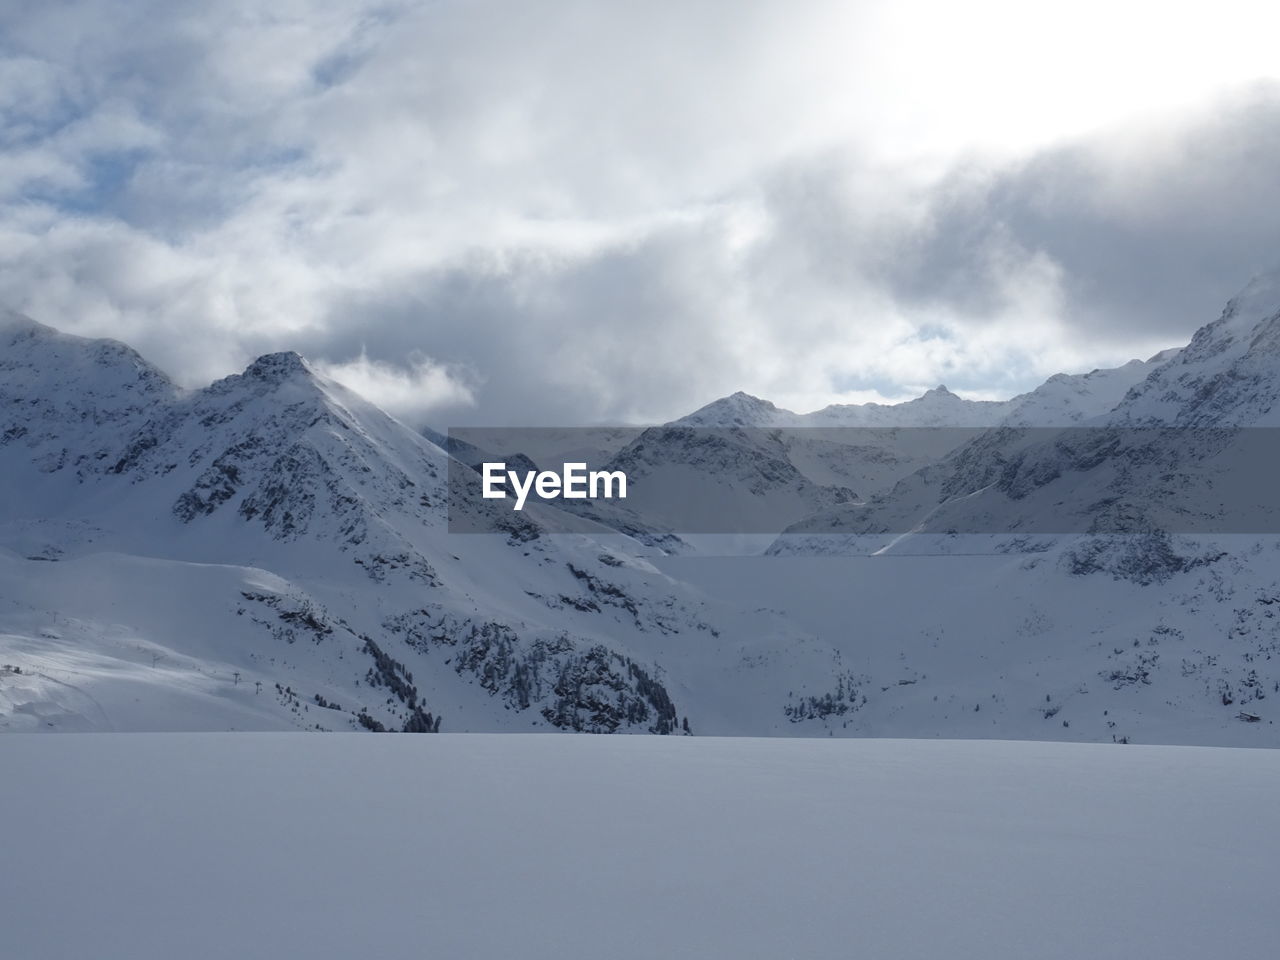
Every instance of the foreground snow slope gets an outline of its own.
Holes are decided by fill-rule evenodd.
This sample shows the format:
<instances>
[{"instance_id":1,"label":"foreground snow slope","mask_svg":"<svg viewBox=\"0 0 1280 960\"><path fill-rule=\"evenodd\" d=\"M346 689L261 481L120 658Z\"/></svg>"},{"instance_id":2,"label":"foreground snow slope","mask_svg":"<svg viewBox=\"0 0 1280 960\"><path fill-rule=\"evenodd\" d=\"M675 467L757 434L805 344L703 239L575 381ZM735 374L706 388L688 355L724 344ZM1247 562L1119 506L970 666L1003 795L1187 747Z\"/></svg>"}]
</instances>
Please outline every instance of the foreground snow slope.
<instances>
[{"instance_id":1,"label":"foreground snow slope","mask_svg":"<svg viewBox=\"0 0 1280 960\"><path fill-rule=\"evenodd\" d=\"M107 956L146 960L291 957L328 958L794 957L1111 958L1272 957L1280 928L1273 897L1280 882L1280 833L1268 827L1280 781L1280 751L1032 743L466 735L399 737L176 734L0 738L0 819L6 829L0 953L23 960Z\"/></svg>"}]
</instances>

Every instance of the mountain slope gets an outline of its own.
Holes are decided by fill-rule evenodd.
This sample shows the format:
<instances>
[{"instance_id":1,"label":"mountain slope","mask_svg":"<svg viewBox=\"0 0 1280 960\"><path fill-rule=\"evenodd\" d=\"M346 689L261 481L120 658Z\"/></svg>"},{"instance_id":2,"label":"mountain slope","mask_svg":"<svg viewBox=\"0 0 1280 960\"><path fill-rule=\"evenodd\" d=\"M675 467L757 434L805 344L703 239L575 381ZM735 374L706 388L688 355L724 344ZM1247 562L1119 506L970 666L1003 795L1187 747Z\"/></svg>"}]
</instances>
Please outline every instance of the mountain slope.
<instances>
[{"instance_id":1,"label":"mountain slope","mask_svg":"<svg viewBox=\"0 0 1280 960\"><path fill-rule=\"evenodd\" d=\"M89 340L65 335L11 311L0 311L0 463L10 470L31 467L46 475L63 471L82 475L100 470L116 437L134 432L152 413L178 398L179 392L166 376L125 345L111 340Z\"/></svg>"},{"instance_id":2,"label":"mountain slope","mask_svg":"<svg viewBox=\"0 0 1280 960\"><path fill-rule=\"evenodd\" d=\"M236 699L251 682L255 697L224 715L237 725L248 708L262 725L416 727L449 704L454 727L672 731L683 723L652 659L653 634L709 631L698 610L703 604L631 555L623 537L610 546L581 539L543 539L532 519L516 518L503 537L447 537L445 513L445 453L339 385L320 378L295 354L271 355L203 390L178 395L146 368L136 368L148 402L132 401L142 390L120 372L137 365L113 345L74 339L34 326L21 332L24 353L10 363L5 388L21 409L35 408L51 381L74 396L88 357L108 356L114 376L101 378L79 400L110 416L70 417L75 429L52 423L38 445L12 443L9 455L46 469L49 445L61 442L77 472L65 481L69 494L50 501L34 483L19 485L7 499L5 590L0 625L15 672L3 685L10 723L50 710L72 726L86 723L58 705L59 692L78 678L93 686L121 676L174 691L173 671L138 671L137 650L149 650L166 663L184 664L196 689L213 675ZM148 725L164 728L169 709L159 704ZM71 645L42 642L43 635L76 637ZM55 646L66 654L61 668L47 660ZM88 653L97 658L92 669L73 666ZM80 440L93 456L78 453L67 440Z\"/></svg>"},{"instance_id":3,"label":"mountain slope","mask_svg":"<svg viewBox=\"0 0 1280 960\"><path fill-rule=\"evenodd\" d=\"M1061 427L1086 423L1112 411L1128 392L1144 382L1152 373L1177 357L1181 351L1176 348L1159 352L1145 361L1135 359L1119 367L1099 369L1078 375L1057 374L1035 389L1010 401L1012 408L1000 421L1000 425L1015 427Z\"/></svg>"},{"instance_id":4,"label":"mountain slope","mask_svg":"<svg viewBox=\"0 0 1280 960\"><path fill-rule=\"evenodd\" d=\"M1007 537L996 547L944 532L966 510L1052 503L1086 476L1103 493L1144 493L1180 472L1141 459L1142 448L1096 442L1040 443L1018 425L983 431L953 454L898 483L891 495L845 510L898 509L914 535L874 539L881 555L854 559L667 557L621 533L548 535L542 507L517 515L499 500L457 505L489 516L489 536L451 533L446 510L449 468L470 470L441 448L315 372L297 354L274 354L201 391L178 392L123 350L29 326L4 382L11 424L25 425L23 410L58 410L36 444L31 431L3 446L8 486L0 512L0 727L11 729L577 730L767 735L942 736L1275 745L1280 694L1280 564L1273 540L1200 544L1149 529L1130 537ZM714 429L732 440L707 451L691 441L712 427L657 427L617 454L661 471L697 457L734 483L774 482L770 497L828 496L839 469L875 452L826 438L828 427L797 431L819 443L787 444L787 429L738 425ZM1267 309L1204 338L1183 370L1184 355L1046 384L1035 400L1041 409L1070 407L1093 436L1143 428L1086 415L1088 406L1143 372L1117 410L1148 404L1152 382L1185 393L1184 405L1231 396L1230 383L1268 369ZM83 357L108 356L113 389L84 388L99 416L82 414ZM60 384L59 407L41 408L48 383ZM883 435L929 435L938 429L883 428ZM784 537L773 552L813 543L815 538ZM68 453L56 463L43 458L55 445ZM740 419L760 405L737 403Z\"/></svg>"},{"instance_id":5,"label":"mountain slope","mask_svg":"<svg viewBox=\"0 0 1280 960\"><path fill-rule=\"evenodd\" d=\"M1280 382L1276 381L1280 365L1280 270L1257 277L1238 295L1230 300L1219 319L1201 328L1182 352L1130 392L1117 406L1109 419L1112 423L1139 426L1159 424L1190 427L1205 425L1251 427L1280 427Z\"/></svg>"}]
</instances>

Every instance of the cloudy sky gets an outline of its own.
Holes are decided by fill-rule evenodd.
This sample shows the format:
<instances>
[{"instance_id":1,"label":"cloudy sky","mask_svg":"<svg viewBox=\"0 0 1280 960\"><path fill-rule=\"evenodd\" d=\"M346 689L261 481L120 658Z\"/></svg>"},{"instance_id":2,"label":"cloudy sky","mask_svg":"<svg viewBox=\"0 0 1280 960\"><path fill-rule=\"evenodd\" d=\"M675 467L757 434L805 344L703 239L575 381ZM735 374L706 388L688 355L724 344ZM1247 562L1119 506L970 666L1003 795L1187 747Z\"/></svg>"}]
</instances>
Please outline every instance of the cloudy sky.
<instances>
[{"instance_id":1,"label":"cloudy sky","mask_svg":"<svg viewBox=\"0 0 1280 960\"><path fill-rule=\"evenodd\" d=\"M270 350L295 349L406 419L436 426L665 420L739 388L803 411L833 402L904 398L940 382L971 396L1009 396L1055 373L1109 365L1183 342L1255 273L1280 263L1280 16L1259 2L839 2L488 0L361 3L17 0L0 6L0 301L66 331L123 338L187 385L201 385Z\"/></svg>"}]
</instances>

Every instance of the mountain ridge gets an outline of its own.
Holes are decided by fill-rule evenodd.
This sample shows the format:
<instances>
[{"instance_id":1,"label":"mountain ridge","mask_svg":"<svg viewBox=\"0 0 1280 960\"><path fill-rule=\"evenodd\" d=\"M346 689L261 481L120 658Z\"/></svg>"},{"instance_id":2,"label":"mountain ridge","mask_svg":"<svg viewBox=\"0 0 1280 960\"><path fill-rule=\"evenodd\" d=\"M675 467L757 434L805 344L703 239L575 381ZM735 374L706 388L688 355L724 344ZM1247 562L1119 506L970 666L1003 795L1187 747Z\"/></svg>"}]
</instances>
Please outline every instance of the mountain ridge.
<instances>
[{"instance_id":1,"label":"mountain ridge","mask_svg":"<svg viewBox=\"0 0 1280 960\"><path fill-rule=\"evenodd\" d=\"M180 391L121 347L78 347L45 334L45 354L2 354L0 463L9 486L0 506L0 729L568 730L589 732L1019 738L1275 745L1280 672L1280 544L1272 537L1202 545L1154 533L981 547L970 557L952 556L962 538L910 536L874 557L665 557L654 546L615 532L548 536L539 520L480 502L465 508L499 510L496 536L449 533L447 470L471 468L288 352L267 356L201 390ZM1170 423L1266 422L1272 411L1266 378L1277 369L1271 294L1257 287L1182 353L1047 382L1035 409L1100 435L1162 412ZM893 482L893 489L950 498L974 500L975 485L1026 503L1089 469L1105 482L1142 463L1128 448L1008 446L1021 427L998 424L958 453ZM723 431L737 440L716 450L716 475L734 482L746 456L793 493L805 470L833 475L875 452L838 446L780 446L763 431L735 424ZM1091 412L1137 375L1110 421ZM778 410L742 394L737 412ZM677 439L698 428L677 423L665 428ZM911 541L942 556L912 556ZM672 447L647 452L672 463Z\"/></svg>"},{"instance_id":2,"label":"mountain ridge","mask_svg":"<svg viewBox=\"0 0 1280 960\"><path fill-rule=\"evenodd\" d=\"M414 729L437 725L443 703L457 726L478 722L528 728L677 732L676 708L642 642L648 632L710 629L697 613L702 601L651 578L639 564L640 545L546 541L533 518L504 518L506 536L459 538L445 547L446 453L343 386L322 377L295 352L269 354L198 391L172 390L114 346L24 324L19 335L42 343L45 354L21 358L45 377L7 377L12 423L20 425L52 376L65 389L99 359L106 364L105 384L128 396L134 379L152 389L144 404L121 401L108 417L56 417L34 447L30 431L4 433L2 461L50 479L22 481L0 510L0 551L8 547L7 583L20 625L80 609L70 626L39 628L77 636L89 650L105 651L94 683L108 690L162 681L133 667L117 642L110 597L64 582L65 602L43 585L52 582L47 564L136 599L128 632L165 631L164 662L183 664L198 688L208 686L210 640L192 623L173 633L141 605L148 591L136 576L164 579L228 639L227 652L240 659L231 687L255 677L251 713L269 727L319 722L325 728ZM66 661L56 659L8 717L35 711L57 722L83 722L80 697L62 684ZM45 445L70 439L91 443L95 455L46 456ZM43 644L23 626L8 641L37 652ZM192 708L221 717L224 709L201 692ZM263 639L280 647L267 664L253 650ZM435 663L430 687L412 675L423 663ZM291 671L309 678L301 701ZM65 495L44 497L51 480ZM10 373L22 364L7 353ZM256 692L277 685L275 698Z\"/></svg>"}]
</instances>

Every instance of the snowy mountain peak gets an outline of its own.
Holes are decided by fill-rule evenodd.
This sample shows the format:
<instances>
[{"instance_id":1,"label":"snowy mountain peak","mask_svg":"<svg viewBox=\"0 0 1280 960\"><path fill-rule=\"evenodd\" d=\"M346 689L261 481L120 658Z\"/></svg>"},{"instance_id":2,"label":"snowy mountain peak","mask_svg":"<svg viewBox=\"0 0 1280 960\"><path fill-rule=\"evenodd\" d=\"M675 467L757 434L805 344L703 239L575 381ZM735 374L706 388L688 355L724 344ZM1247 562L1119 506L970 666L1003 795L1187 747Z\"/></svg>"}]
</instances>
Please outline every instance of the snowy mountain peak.
<instances>
[{"instance_id":1,"label":"snowy mountain peak","mask_svg":"<svg viewBox=\"0 0 1280 960\"><path fill-rule=\"evenodd\" d=\"M626 544L543 540L533 520L507 519L499 537L448 537L447 456L439 448L342 386L319 375L295 352L270 354L204 389L179 391L123 344L82 339L10 317L0 335L0 476L6 477L6 496L0 499L0 598L24 598L16 607L0 603L0 641L30 641L33 659L23 659L22 690L6 682L0 690L0 728L33 715L41 726L109 727L116 722L95 698L42 674L51 634L26 636L49 612L76 637L67 654L78 659L79 643L129 672L139 636L151 635L162 648L142 682L167 702L199 702L225 725L252 723L313 729L437 730L444 709L457 730L486 724L506 728L675 733L680 717L652 654L656 635L713 631L698 615L705 601L630 558ZM81 568L92 590L64 586L45 594L54 567L77 583ZM121 627L126 605L143 622ZM67 615L73 599L93 607ZM119 703L133 711L133 692Z\"/></svg>"},{"instance_id":2,"label":"snowy mountain peak","mask_svg":"<svg viewBox=\"0 0 1280 960\"><path fill-rule=\"evenodd\" d=\"M1265 315L1273 315L1280 303L1280 265L1273 269L1256 276L1247 284L1243 290L1229 301L1225 310L1225 314L1256 320Z\"/></svg>"},{"instance_id":3,"label":"snowy mountain peak","mask_svg":"<svg viewBox=\"0 0 1280 960\"><path fill-rule=\"evenodd\" d=\"M1237 356L1242 354L1261 327L1273 324L1280 319L1280 269L1254 278L1241 292L1228 301L1220 317L1196 331L1190 343L1180 354L1183 364L1192 364L1230 352Z\"/></svg>"},{"instance_id":4,"label":"snowy mountain peak","mask_svg":"<svg viewBox=\"0 0 1280 960\"><path fill-rule=\"evenodd\" d=\"M311 377L315 374L304 359L295 351L285 351L260 356L245 370L242 376L246 378L271 383L279 383L299 377Z\"/></svg>"},{"instance_id":5,"label":"snowy mountain peak","mask_svg":"<svg viewBox=\"0 0 1280 960\"><path fill-rule=\"evenodd\" d=\"M317 413L338 413L346 407L345 400L350 393L339 385L322 377L297 352L285 351L260 356L245 368L243 372L222 378L198 393L210 401L214 398L224 398L221 402L242 403L249 397L259 398L274 396L279 403L307 405Z\"/></svg>"},{"instance_id":6,"label":"snowy mountain peak","mask_svg":"<svg viewBox=\"0 0 1280 960\"><path fill-rule=\"evenodd\" d=\"M771 402L739 390L731 395L712 402L676 422L682 426L716 427L747 426L751 427L784 425L797 418L796 414L778 407Z\"/></svg>"},{"instance_id":7,"label":"snowy mountain peak","mask_svg":"<svg viewBox=\"0 0 1280 960\"><path fill-rule=\"evenodd\" d=\"M65 333L10 309L0 307L0 343L5 344L5 369L11 371L24 366L43 378L62 376L77 378L88 375L90 369L99 368L98 382L83 383L79 386L99 391L108 385L100 381L101 368L114 368L107 379L137 381L153 388L175 389L168 377L125 343L109 338L89 338Z\"/></svg>"},{"instance_id":8,"label":"snowy mountain peak","mask_svg":"<svg viewBox=\"0 0 1280 960\"><path fill-rule=\"evenodd\" d=\"M63 333L11 311L0 311L0 452L17 459L0 462L0 469L34 468L47 475L65 470L80 477L108 458L120 438L134 431L159 408L181 394L169 378L130 348L115 340L90 339Z\"/></svg>"},{"instance_id":9,"label":"snowy mountain peak","mask_svg":"<svg viewBox=\"0 0 1280 960\"><path fill-rule=\"evenodd\" d=\"M1242 292L1228 302L1220 317L1196 331L1190 344L1130 391L1111 418L1121 424L1151 424L1243 426L1280 426L1280 269L1255 278Z\"/></svg>"},{"instance_id":10,"label":"snowy mountain peak","mask_svg":"<svg viewBox=\"0 0 1280 960\"><path fill-rule=\"evenodd\" d=\"M193 725L425 731L444 728L676 732L695 732L960 734L1126 740L1135 727L1154 740L1197 716L1196 737L1241 742L1269 731L1255 705L1277 681L1262 662L1274 652L1275 564L1248 560L1235 603L1214 603L1197 565L1161 541L1143 539L1133 554L1060 553L1062 563L1000 556L958 563L872 563L832 568L672 565L617 535L540 536L539 519L514 521L495 537L451 533L447 453L312 369L295 353L270 354L206 389L179 393L122 344L71 337L11 318L0 332L0 475L18 480L0 506L0 631L13 672L0 690L0 728L135 728L191 715ZM1276 395L1280 298L1194 363L1179 355L1061 378L1010 402L969 401L940 386L907 403L848 405L800 416L742 392L715 402L676 428L655 428L628 451L636 482L688 495L694 468L711 480L695 491L709 509L839 517L886 506L926 533L975 516L998 496L1031 509L1084 477L1126 477L1083 457L1093 448L1000 447L1009 431L986 432L963 450L926 448L930 427L998 426L1016 405L1032 427L1075 424L1139 381L1215 412ZM1084 573L1107 570L1143 584L1145 604ZM1165 463L1144 465L1150 490L1164 493ZM730 427L701 444L690 425ZM848 441L844 427L882 428ZM823 430L745 430L786 425Z\"/></svg>"},{"instance_id":11,"label":"snowy mountain peak","mask_svg":"<svg viewBox=\"0 0 1280 960\"><path fill-rule=\"evenodd\" d=\"M53 334L53 330L23 314L6 307L0 307L0 334L4 335L7 341L12 342L21 337L28 337L43 334Z\"/></svg>"}]
</instances>

